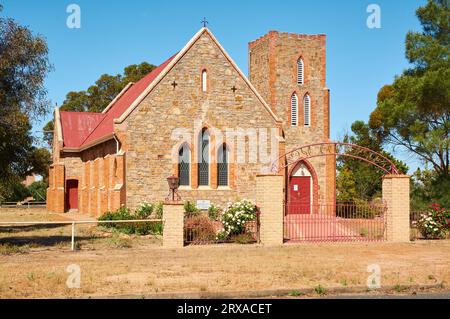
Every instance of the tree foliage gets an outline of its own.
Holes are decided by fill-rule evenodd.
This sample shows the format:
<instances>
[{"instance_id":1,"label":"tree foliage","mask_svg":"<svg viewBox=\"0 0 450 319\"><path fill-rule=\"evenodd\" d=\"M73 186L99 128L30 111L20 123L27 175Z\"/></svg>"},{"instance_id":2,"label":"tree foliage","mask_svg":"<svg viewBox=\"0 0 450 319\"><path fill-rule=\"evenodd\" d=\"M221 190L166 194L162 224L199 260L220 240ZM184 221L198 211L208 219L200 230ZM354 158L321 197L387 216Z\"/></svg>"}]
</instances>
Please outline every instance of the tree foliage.
<instances>
[{"instance_id":1,"label":"tree foliage","mask_svg":"<svg viewBox=\"0 0 450 319\"><path fill-rule=\"evenodd\" d=\"M144 61L143 63L130 65L124 69L123 74L111 75L105 74L101 75L97 81L85 91L73 91L69 92L60 108L63 111L88 112L101 112L120 92L128 83L138 81L153 70L156 67ZM52 144L54 124L52 120L44 126L43 130L47 132L44 137L50 146Z\"/></svg>"},{"instance_id":2,"label":"tree foliage","mask_svg":"<svg viewBox=\"0 0 450 319\"><path fill-rule=\"evenodd\" d=\"M371 114L369 124L373 132L382 143L389 144L395 147L402 147L426 163L430 164L438 175L449 179L450 151L450 77L449 44L450 36L449 29L450 9L449 0L429 0L427 4L417 10L417 15L423 28L423 32L409 32L406 37L406 56L412 66L395 79L393 83L385 86L379 91L376 109Z\"/></svg>"},{"instance_id":3,"label":"tree foliage","mask_svg":"<svg viewBox=\"0 0 450 319\"><path fill-rule=\"evenodd\" d=\"M48 49L45 39L40 36L33 35L29 29L19 25L12 19L0 17L0 199L8 197L18 188L17 183L28 174L35 172L45 175L46 167L49 161L49 153L44 150L37 149L33 144L30 121L44 115L48 110L49 106L44 85L46 74L52 69L48 59Z\"/></svg>"},{"instance_id":4,"label":"tree foliage","mask_svg":"<svg viewBox=\"0 0 450 319\"><path fill-rule=\"evenodd\" d=\"M364 200L371 200L377 197L381 196L382 179L384 172L369 163L350 157L339 157L337 164L338 173L337 178L337 199L340 201L353 201L357 199ZM344 142L354 144L368 148L384 156L393 162L397 169L405 173L408 169L405 163L398 160L391 154L384 150L379 139L371 131L367 123L360 121L356 121L351 125L352 134L346 134L343 140Z\"/></svg>"}]
</instances>

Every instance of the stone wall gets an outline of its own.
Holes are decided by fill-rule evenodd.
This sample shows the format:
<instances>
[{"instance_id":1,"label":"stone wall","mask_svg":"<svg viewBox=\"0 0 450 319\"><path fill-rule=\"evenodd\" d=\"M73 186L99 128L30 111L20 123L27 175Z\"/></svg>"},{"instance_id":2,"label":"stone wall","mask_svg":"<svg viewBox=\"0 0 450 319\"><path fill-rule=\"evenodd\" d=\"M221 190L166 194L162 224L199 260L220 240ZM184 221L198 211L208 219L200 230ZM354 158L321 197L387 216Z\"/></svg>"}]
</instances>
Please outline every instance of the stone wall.
<instances>
[{"instance_id":1,"label":"stone wall","mask_svg":"<svg viewBox=\"0 0 450 319\"><path fill-rule=\"evenodd\" d=\"M286 141L285 145L286 151L308 144L329 141L330 130L329 125L329 91L326 85L326 35L310 35L286 33L272 31L260 38L249 43L249 74L250 80L282 121ZM329 156L325 157L313 158L309 160L318 175L319 185L318 201L332 203L335 199L335 157ZM311 99L311 126L304 126L303 107L303 97L308 93ZM291 98L294 93L298 96L298 126L291 126ZM304 63L304 84L297 84L297 62L300 57Z\"/></svg>"},{"instance_id":2,"label":"stone wall","mask_svg":"<svg viewBox=\"0 0 450 319\"><path fill-rule=\"evenodd\" d=\"M126 146L127 158L126 164L127 206L134 208L144 201L154 202L163 200L169 192L166 179L169 175L177 173L176 162L177 151L183 140L178 136L171 137L175 129L184 130L192 135L188 142L191 148L191 164L197 159L197 136L203 126L220 129L223 133L228 128L255 129L278 130L277 123L268 111L208 34L204 33L159 84L139 105L120 127L125 127L118 136L125 136L124 140L129 141ZM198 187L196 165L191 165L191 185L180 190L183 200L206 199L215 204L225 205L227 201L243 198L255 199L256 177L271 162L263 163L237 163L230 166L229 187L218 187L215 171L216 150L211 147L210 183L208 187ZM202 92L201 81L202 70L207 70L208 82L208 92ZM237 153L237 141L233 142L224 138L233 155ZM244 142L247 155L251 152L257 154L257 150L252 150L253 145L249 139ZM178 84L175 88L171 85L174 81ZM237 89L234 93L232 87Z\"/></svg>"}]
</instances>

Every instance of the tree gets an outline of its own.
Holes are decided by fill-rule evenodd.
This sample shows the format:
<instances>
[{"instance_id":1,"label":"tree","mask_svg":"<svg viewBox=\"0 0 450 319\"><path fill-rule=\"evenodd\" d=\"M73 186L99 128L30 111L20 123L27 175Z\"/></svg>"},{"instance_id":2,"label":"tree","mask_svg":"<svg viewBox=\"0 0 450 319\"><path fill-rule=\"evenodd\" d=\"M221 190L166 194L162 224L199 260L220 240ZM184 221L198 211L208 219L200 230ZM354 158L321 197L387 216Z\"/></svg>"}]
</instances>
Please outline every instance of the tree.
<instances>
[{"instance_id":1,"label":"tree","mask_svg":"<svg viewBox=\"0 0 450 319\"><path fill-rule=\"evenodd\" d=\"M19 25L12 19L0 17L0 199L7 198L16 191L18 182L37 167L41 170L45 161L43 152L36 149L33 145L33 139L31 135L31 128L30 119L35 119L45 114L48 110L49 106L44 85L46 74L52 69L48 59L48 51L46 42L42 37L33 35L31 31L25 27Z\"/></svg>"},{"instance_id":2,"label":"tree","mask_svg":"<svg viewBox=\"0 0 450 319\"><path fill-rule=\"evenodd\" d=\"M337 166L338 171L337 182L337 197L339 201L352 201L356 199L365 200L371 200L377 197L381 196L383 171L376 167L370 164L354 158L342 156L338 159ZM343 140L344 142L358 145L372 150L379 153L392 161L401 172L407 172L408 168L405 163L398 160L391 154L385 151L382 147L380 140L371 131L367 123L360 121L356 121L351 125L352 134L346 134Z\"/></svg>"},{"instance_id":3,"label":"tree","mask_svg":"<svg viewBox=\"0 0 450 319\"><path fill-rule=\"evenodd\" d=\"M33 199L37 201L45 201L46 199L46 190L48 186L47 185L44 181L36 181L38 182L33 182L32 184L28 186L28 191L31 196L33 196Z\"/></svg>"},{"instance_id":4,"label":"tree","mask_svg":"<svg viewBox=\"0 0 450 319\"><path fill-rule=\"evenodd\" d=\"M417 10L417 15L423 28L423 32L408 32L406 39L406 57L413 66L396 78L392 84L384 86L379 92L376 109L371 114L369 124L371 129L384 144L405 149L424 162L429 163L437 174L445 179L450 178L449 172L450 160L450 140L449 136L450 128L450 62L449 58L450 42L449 22L450 18L450 5L448 0L428 0L427 4Z\"/></svg>"},{"instance_id":5,"label":"tree","mask_svg":"<svg viewBox=\"0 0 450 319\"><path fill-rule=\"evenodd\" d=\"M128 83L138 81L153 70L155 66L144 61L143 63L130 65L125 68L123 74L111 75L105 74L101 75L97 81L85 91L71 92L67 93L66 97L60 108L63 111L90 112L101 112L120 92ZM52 145L54 125L53 120L47 123L43 129L45 131L44 138L50 146Z\"/></svg>"}]
</instances>

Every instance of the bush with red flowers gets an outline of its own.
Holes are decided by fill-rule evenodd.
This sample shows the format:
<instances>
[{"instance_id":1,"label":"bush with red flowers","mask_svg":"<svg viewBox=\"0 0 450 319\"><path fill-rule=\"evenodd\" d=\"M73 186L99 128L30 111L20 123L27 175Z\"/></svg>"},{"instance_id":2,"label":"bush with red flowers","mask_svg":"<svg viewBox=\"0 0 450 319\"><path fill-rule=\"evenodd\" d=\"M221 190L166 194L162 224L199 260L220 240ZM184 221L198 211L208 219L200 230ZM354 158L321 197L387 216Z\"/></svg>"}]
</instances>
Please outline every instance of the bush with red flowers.
<instances>
[{"instance_id":1,"label":"bush with red flowers","mask_svg":"<svg viewBox=\"0 0 450 319\"><path fill-rule=\"evenodd\" d=\"M443 208L438 204L432 204L430 209L427 213L421 214L420 219L416 223L419 230L424 237L428 239L432 239L445 238L450 235L450 210Z\"/></svg>"}]
</instances>

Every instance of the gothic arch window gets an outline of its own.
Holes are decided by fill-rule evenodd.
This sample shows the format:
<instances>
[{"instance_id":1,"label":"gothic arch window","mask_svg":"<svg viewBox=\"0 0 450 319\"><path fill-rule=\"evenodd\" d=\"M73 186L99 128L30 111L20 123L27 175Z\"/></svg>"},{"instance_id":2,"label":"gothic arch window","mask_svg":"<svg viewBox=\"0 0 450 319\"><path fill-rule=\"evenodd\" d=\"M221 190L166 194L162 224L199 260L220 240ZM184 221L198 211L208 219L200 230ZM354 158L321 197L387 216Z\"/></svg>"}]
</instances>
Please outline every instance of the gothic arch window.
<instances>
[{"instance_id":1,"label":"gothic arch window","mask_svg":"<svg viewBox=\"0 0 450 319\"><path fill-rule=\"evenodd\" d=\"M207 128L203 128L200 134L199 133L198 148L198 186L208 186L209 184L209 143L210 137Z\"/></svg>"},{"instance_id":2,"label":"gothic arch window","mask_svg":"<svg viewBox=\"0 0 450 319\"><path fill-rule=\"evenodd\" d=\"M297 126L298 124L298 98L295 92L291 97L291 125L293 126Z\"/></svg>"},{"instance_id":3,"label":"gothic arch window","mask_svg":"<svg viewBox=\"0 0 450 319\"><path fill-rule=\"evenodd\" d=\"M205 92L207 91L207 72L208 71L204 70L202 72L202 91Z\"/></svg>"},{"instance_id":4,"label":"gothic arch window","mask_svg":"<svg viewBox=\"0 0 450 319\"><path fill-rule=\"evenodd\" d=\"M178 165L179 185L182 186L189 186L190 184L190 151L189 146L185 143L179 148L178 157Z\"/></svg>"},{"instance_id":5,"label":"gothic arch window","mask_svg":"<svg viewBox=\"0 0 450 319\"><path fill-rule=\"evenodd\" d=\"M304 63L302 59L300 57L297 61L297 84L303 85L304 83Z\"/></svg>"},{"instance_id":6,"label":"gothic arch window","mask_svg":"<svg viewBox=\"0 0 450 319\"><path fill-rule=\"evenodd\" d=\"M306 126L310 126L311 124L311 100L309 94L306 94L304 97L303 103L304 107L304 125Z\"/></svg>"},{"instance_id":7,"label":"gothic arch window","mask_svg":"<svg viewBox=\"0 0 450 319\"><path fill-rule=\"evenodd\" d=\"M218 186L228 186L228 150L226 145L225 143L220 146L218 150L217 163L217 170L218 178L217 176Z\"/></svg>"}]
</instances>

